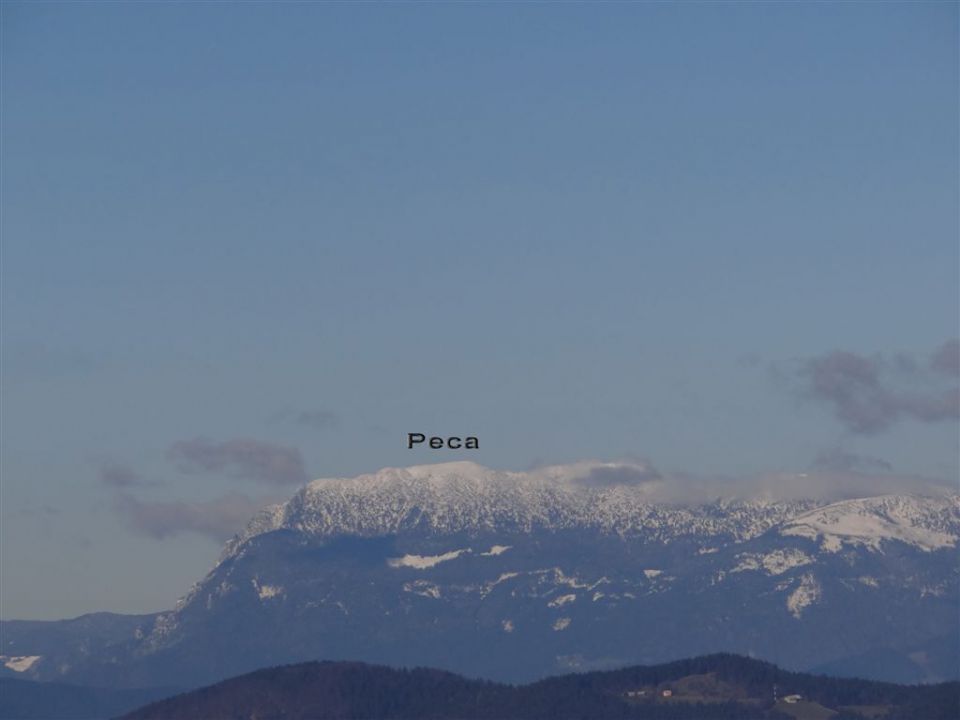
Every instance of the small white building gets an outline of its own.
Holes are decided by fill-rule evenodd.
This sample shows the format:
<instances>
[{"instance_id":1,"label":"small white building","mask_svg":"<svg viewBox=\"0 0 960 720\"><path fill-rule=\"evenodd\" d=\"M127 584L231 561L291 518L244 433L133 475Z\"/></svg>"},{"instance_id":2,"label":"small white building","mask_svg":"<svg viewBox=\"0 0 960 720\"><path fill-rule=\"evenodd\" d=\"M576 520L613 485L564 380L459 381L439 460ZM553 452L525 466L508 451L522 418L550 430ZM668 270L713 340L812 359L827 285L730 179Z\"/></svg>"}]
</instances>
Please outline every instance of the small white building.
<instances>
[{"instance_id":1,"label":"small white building","mask_svg":"<svg viewBox=\"0 0 960 720\"><path fill-rule=\"evenodd\" d=\"M662 691L662 695L664 698L668 698L672 696L673 695L673 691L669 689L667 689Z\"/></svg>"},{"instance_id":2,"label":"small white building","mask_svg":"<svg viewBox=\"0 0 960 720\"><path fill-rule=\"evenodd\" d=\"M802 696L798 694L794 694L792 695L788 695L783 698L785 702L791 704L795 704L801 700Z\"/></svg>"}]
</instances>

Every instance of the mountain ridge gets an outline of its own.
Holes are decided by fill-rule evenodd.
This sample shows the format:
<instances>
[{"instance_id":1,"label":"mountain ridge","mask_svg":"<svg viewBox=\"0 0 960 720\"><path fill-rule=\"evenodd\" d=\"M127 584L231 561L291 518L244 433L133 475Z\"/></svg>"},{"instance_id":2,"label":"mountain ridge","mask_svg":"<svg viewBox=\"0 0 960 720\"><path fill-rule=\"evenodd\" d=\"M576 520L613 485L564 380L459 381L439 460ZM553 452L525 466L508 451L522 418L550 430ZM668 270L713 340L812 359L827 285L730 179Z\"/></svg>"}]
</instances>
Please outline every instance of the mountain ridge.
<instances>
[{"instance_id":1,"label":"mountain ridge","mask_svg":"<svg viewBox=\"0 0 960 720\"><path fill-rule=\"evenodd\" d=\"M586 461L569 465L551 466L528 472L495 471L472 462L457 462L386 469L353 478L325 478L312 481L286 502L265 508L225 546L221 561L254 535L285 528L320 536L341 534L374 536L418 529L442 533L476 530L518 529L524 531L592 526L620 535L662 529L662 539L669 539L675 533L728 535L737 540L748 539L790 519L829 505L870 501L883 506L885 497L910 506L891 526L921 520L952 531L931 539L939 547L956 544L960 534L960 493L933 495L899 493L832 501L801 497L784 500L720 497L704 502L661 498L667 482L647 464ZM917 541L917 536L905 533L901 539ZM936 506L933 511L924 512L924 506Z\"/></svg>"},{"instance_id":2,"label":"mountain ridge","mask_svg":"<svg viewBox=\"0 0 960 720\"><path fill-rule=\"evenodd\" d=\"M958 630L960 495L887 494L864 498L718 498L680 502L672 483L645 463L584 463L513 474L465 462L389 469L356 478L321 479L306 485L287 502L261 512L227 544L217 564L179 600L173 609L126 627L94 645L46 643L42 653L24 632L12 633L17 657L33 658L20 677L79 682L186 686L233 675L267 664L322 658L436 666L491 679L519 681L567 671L656 662L721 650L762 656L791 668L843 667L848 658L878 678L917 681L960 677L960 657L938 649L942 636Z\"/></svg>"}]
</instances>

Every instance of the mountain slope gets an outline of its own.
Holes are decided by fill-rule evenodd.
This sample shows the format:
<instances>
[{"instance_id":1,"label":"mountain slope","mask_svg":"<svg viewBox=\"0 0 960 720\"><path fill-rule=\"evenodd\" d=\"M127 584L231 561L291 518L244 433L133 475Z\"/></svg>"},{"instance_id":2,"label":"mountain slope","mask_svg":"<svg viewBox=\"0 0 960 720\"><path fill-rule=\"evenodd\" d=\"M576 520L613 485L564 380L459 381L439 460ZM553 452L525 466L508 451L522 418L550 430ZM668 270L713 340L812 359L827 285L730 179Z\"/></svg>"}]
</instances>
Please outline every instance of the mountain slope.
<instances>
[{"instance_id":1,"label":"mountain slope","mask_svg":"<svg viewBox=\"0 0 960 720\"><path fill-rule=\"evenodd\" d=\"M829 498L680 500L657 474L642 464L582 463L518 473L490 470L470 462L385 470L359 478L315 480L286 503L262 512L228 545L217 565L169 612L158 615L145 633L139 626L107 651L49 656L21 644L17 656L36 656L25 676L97 684L194 686L269 665L323 659L434 666L471 675L516 682L562 672L657 662L717 651L739 652L800 669L859 659L856 670L872 676L927 682L960 677L956 656L932 650L944 637L958 634L960 495L891 495L840 500Z\"/></svg>"},{"instance_id":2,"label":"mountain slope","mask_svg":"<svg viewBox=\"0 0 960 720\"><path fill-rule=\"evenodd\" d=\"M0 676L22 679L53 679L69 673L74 665L85 658L96 658L98 662L115 663L129 655L133 648L151 632L158 618L158 614L130 615L102 612L88 614L72 619L53 621L21 621L13 620L0 622Z\"/></svg>"}]
</instances>

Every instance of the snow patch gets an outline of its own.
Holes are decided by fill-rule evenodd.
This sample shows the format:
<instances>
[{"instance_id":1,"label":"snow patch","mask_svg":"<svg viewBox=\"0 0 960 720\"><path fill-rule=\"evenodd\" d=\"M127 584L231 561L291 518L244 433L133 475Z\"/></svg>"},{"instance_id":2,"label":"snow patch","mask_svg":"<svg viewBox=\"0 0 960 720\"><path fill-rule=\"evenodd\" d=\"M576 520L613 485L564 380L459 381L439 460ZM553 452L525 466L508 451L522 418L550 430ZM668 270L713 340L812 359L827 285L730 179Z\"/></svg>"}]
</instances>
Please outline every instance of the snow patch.
<instances>
[{"instance_id":1,"label":"snow patch","mask_svg":"<svg viewBox=\"0 0 960 720\"><path fill-rule=\"evenodd\" d=\"M546 576L552 573L554 585L565 585L575 589L590 589L594 587L583 582L576 576L566 576L560 567L553 567L553 568L533 570L530 574L542 576L539 582L544 582L547 580ZM598 583L606 580L606 578L602 578Z\"/></svg>"},{"instance_id":2,"label":"snow patch","mask_svg":"<svg viewBox=\"0 0 960 720\"><path fill-rule=\"evenodd\" d=\"M456 559L465 553L469 553L470 549L461 549L434 556L405 555L400 558L392 558L388 559L388 565L393 568L405 567L409 567L417 569L427 569L435 566L441 563Z\"/></svg>"},{"instance_id":3,"label":"snow patch","mask_svg":"<svg viewBox=\"0 0 960 720\"><path fill-rule=\"evenodd\" d=\"M556 582L559 584L563 584L576 589L583 588L588 588L587 584L582 582L577 576L566 576L560 568L555 568L556 578Z\"/></svg>"},{"instance_id":4,"label":"snow patch","mask_svg":"<svg viewBox=\"0 0 960 720\"><path fill-rule=\"evenodd\" d=\"M497 556L503 553L512 548L512 546L493 545L488 552L479 553L482 556Z\"/></svg>"},{"instance_id":5,"label":"snow patch","mask_svg":"<svg viewBox=\"0 0 960 720\"><path fill-rule=\"evenodd\" d=\"M803 537L816 541L820 538L822 550L837 553L843 545L860 545L879 552L884 541L898 541L914 546L926 552L957 546L957 535L946 532L931 503L911 496L882 496L880 497L845 501L828 505L799 516L780 528L781 535Z\"/></svg>"},{"instance_id":6,"label":"snow patch","mask_svg":"<svg viewBox=\"0 0 960 720\"><path fill-rule=\"evenodd\" d=\"M496 586L505 581L520 575L518 572L506 572L500 574L496 580L486 583L487 584L481 588L481 597L484 597L492 591Z\"/></svg>"},{"instance_id":7,"label":"snow patch","mask_svg":"<svg viewBox=\"0 0 960 720\"><path fill-rule=\"evenodd\" d=\"M657 577L662 574L662 570L656 569L645 569L643 572L647 579L652 579Z\"/></svg>"},{"instance_id":8,"label":"snow patch","mask_svg":"<svg viewBox=\"0 0 960 720\"><path fill-rule=\"evenodd\" d=\"M260 584L257 579L252 579L251 582L261 601L278 596L283 595L284 591L283 586L277 586L266 584Z\"/></svg>"},{"instance_id":9,"label":"snow patch","mask_svg":"<svg viewBox=\"0 0 960 720\"><path fill-rule=\"evenodd\" d=\"M572 620L568 617L563 617L555 621L553 625L553 631L564 631L570 624Z\"/></svg>"},{"instance_id":10,"label":"snow patch","mask_svg":"<svg viewBox=\"0 0 960 720\"><path fill-rule=\"evenodd\" d=\"M559 597L547 604L550 607L561 607L566 604L572 602L576 601L577 597L575 594L568 594Z\"/></svg>"},{"instance_id":11,"label":"snow patch","mask_svg":"<svg viewBox=\"0 0 960 720\"><path fill-rule=\"evenodd\" d=\"M511 633L515 630L514 623L509 619L502 621L501 625L504 632Z\"/></svg>"},{"instance_id":12,"label":"snow patch","mask_svg":"<svg viewBox=\"0 0 960 720\"><path fill-rule=\"evenodd\" d=\"M0 661L6 667L16 672L24 672L30 669L36 662L40 660L42 656L12 656L0 655Z\"/></svg>"},{"instance_id":13,"label":"snow patch","mask_svg":"<svg viewBox=\"0 0 960 720\"><path fill-rule=\"evenodd\" d=\"M858 578L858 580L860 583L869 587L875 588L879 587L879 583L875 578L868 576L863 576Z\"/></svg>"},{"instance_id":14,"label":"snow patch","mask_svg":"<svg viewBox=\"0 0 960 720\"><path fill-rule=\"evenodd\" d=\"M839 536L832 535L824 535L820 548L827 552L834 553L839 552L842 546L842 540Z\"/></svg>"},{"instance_id":15,"label":"snow patch","mask_svg":"<svg viewBox=\"0 0 960 720\"><path fill-rule=\"evenodd\" d=\"M821 598L821 588L819 584L811 573L807 573L802 577L799 585L788 597L786 601L787 608L796 619L800 619L805 608L809 607Z\"/></svg>"},{"instance_id":16,"label":"snow patch","mask_svg":"<svg viewBox=\"0 0 960 720\"><path fill-rule=\"evenodd\" d=\"M404 591L425 597L436 599L441 599L440 588L433 583L421 580L410 583L405 583L403 587Z\"/></svg>"},{"instance_id":17,"label":"snow patch","mask_svg":"<svg viewBox=\"0 0 960 720\"><path fill-rule=\"evenodd\" d=\"M731 569L731 573L747 571L755 571L763 569L770 576L780 575L793 568L812 564L814 559L801 551L791 548L786 549L779 549L766 554L746 553L736 556L739 561L738 565Z\"/></svg>"},{"instance_id":18,"label":"snow patch","mask_svg":"<svg viewBox=\"0 0 960 720\"><path fill-rule=\"evenodd\" d=\"M177 618L177 613L173 612L166 612L157 616L150 634L144 640L145 646L149 649L157 648L179 628L179 624Z\"/></svg>"}]
</instances>

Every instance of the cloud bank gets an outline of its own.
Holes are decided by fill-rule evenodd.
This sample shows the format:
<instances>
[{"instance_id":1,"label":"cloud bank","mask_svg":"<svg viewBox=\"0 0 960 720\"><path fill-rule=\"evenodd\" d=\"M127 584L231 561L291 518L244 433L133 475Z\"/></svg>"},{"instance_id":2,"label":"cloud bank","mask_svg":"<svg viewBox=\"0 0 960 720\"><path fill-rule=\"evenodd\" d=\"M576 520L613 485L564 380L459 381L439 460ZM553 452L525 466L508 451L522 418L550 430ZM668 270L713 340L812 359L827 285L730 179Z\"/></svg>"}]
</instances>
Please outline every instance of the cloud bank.
<instances>
[{"instance_id":1,"label":"cloud bank","mask_svg":"<svg viewBox=\"0 0 960 720\"><path fill-rule=\"evenodd\" d=\"M800 499L819 499L833 502L853 498L906 493L937 496L957 493L956 485L914 475L889 473L878 470L821 470L806 472L765 473L739 477L720 477L679 473L665 476L663 480L652 485L648 494L651 502L704 504L720 499L738 499L742 500L761 499L773 501Z\"/></svg>"},{"instance_id":2,"label":"cloud bank","mask_svg":"<svg viewBox=\"0 0 960 720\"><path fill-rule=\"evenodd\" d=\"M869 357L846 351L835 351L807 360L797 373L802 384L801 393L830 407L836 417L850 432L867 435L880 433L904 419L911 419L925 424L960 420L960 389L951 383L958 374L958 342L951 339L932 353L925 369L903 357L893 364L881 356Z\"/></svg>"},{"instance_id":3,"label":"cloud bank","mask_svg":"<svg viewBox=\"0 0 960 720\"><path fill-rule=\"evenodd\" d=\"M133 532L159 540L185 533L195 533L221 543L240 531L257 511L279 499L275 497L252 498L240 493L231 493L208 501L194 502L175 501L169 502L144 502L125 492L116 497L115 508Z\"/></svg>"},{"instance_id":4,"label":"cloud bank","mask_svg":"<svg viewBox=\"0 0 960 720\"><path fill-rule=\"evenodd\" d=\"M131 467L125 464L109 461L103 463L100 467L98 472L101 483L108 486L118 488L127 488L152 484L145 481L139 473Z\"/></svg>"},{"instance_id":5,"label":"cloud bank","mask_svg":"<svg viewBox=\"0 0 960 720\"><path fill-rule=\"evenodd\" d=\"M663 479L662 475L654 468L648 464L630 465L599 466L591 469L588 475L576 481L581 484L590 487L598 487L629 486L655 482Z\"/></svg>"},{"instance_id":6,"label":"cloud bank","mask_svg":"<svg viewBox=\"0 0 960 720\"><path fill-rule=\"evenodd\" d=\"M882 459L861 455L847 451L840 447L832 447L824 450L819 453L812 464L812 469L817 471L854 472L859 471L863 472L884 471L892 470L891 464Z\"/></svg>"},{"instance_id":7,"label":"cloud bank","mask_svg":"<svg viewBox=\"0 0 960 720\"><path fill-rule=\"evenodd\" d=\"M960 377L960 340L954 339L946 342L934 352L930 359L930 366L931 370L953 377Z\"/></svg>"},{"instance_id":8,"label":"cloud bank","mask_svg":"<svg viewBox=\"0 0 960 720\"><path fill-rule=\"evenodd\" d=\"M306 483L308 479L300 449L254 439L244 438L218 442L203 438L175 442L168 451L168 458L173 461L181 472L192 474L203 472L222 473L268 485L293 485Z\"/></svg>"}]
</instances>

